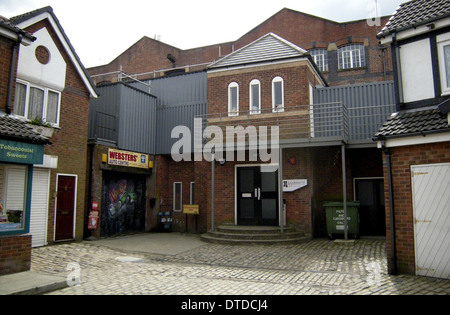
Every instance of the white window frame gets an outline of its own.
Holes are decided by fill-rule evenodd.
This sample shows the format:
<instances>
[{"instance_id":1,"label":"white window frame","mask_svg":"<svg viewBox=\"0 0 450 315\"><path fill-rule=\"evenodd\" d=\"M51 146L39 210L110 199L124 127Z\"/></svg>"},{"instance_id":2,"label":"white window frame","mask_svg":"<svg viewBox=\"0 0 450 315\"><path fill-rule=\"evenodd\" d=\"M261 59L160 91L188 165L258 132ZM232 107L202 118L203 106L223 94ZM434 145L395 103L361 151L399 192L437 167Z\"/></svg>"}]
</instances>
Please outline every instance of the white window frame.
<instances>
[{"instance_id":1,"label":"white window frame","mask_svg":"<svg viewBox=\"0 0 450 315\"><path fill-rule=\"evenodd\" d=\"M282 77L278 76L272 80L272 108L273 112L284 112L285 103L284 94L284 81ZM281 83L281 104L275 104L276 100L275 89L275 83Z\"/></svg>"},{"instance_id":2,"label":"white window frame","mask_svg":"<svg viewBox=\"0 0 450 315\"><path fill-rule=\"evenodd\" d=\"M444 52L445 47L450 46L450 33L439 36L438 37L438 52L439 68L441 83L441 95L444 96L450 95L450 85L448 84L447 71L447 64L445 60L445 50ZM448 62L450 65L450 60Z\"/></svg>"},{"instance_id":3,"label":"white window frame","mask_svg":"<svg viewBox=\"0 0 450 315\"><path fill-rule=\"evenodd\" d=\"M312 56L314 61L318 67L321 72L327 72L329 71L328 66L328 50L323 48L318 48L320 49L314 49L310 51L311 56Z\"/></svg>"},{"instance_id":4,"label":"white window frame","mask_svg":"<svg viewBox=\"0 0 450 315\"><path fill-rule=\"evenodd\" d=\"M239 86L237 82L233 82L229 84L228 89L228 116L239 116ZM232 106L232 88L236 88L237 94L237 98L236 111L233 111Z\"/></svg>"},{"instance_id":5,"label":"white window frame","mask_svg":"<svg viewBox=\"0 0 450 315\"><path fill-rule=\"evenodd\" d=\"M363 44L348 44L350 45L343 46L338 49L338 58L339 70L355 69L360 68L366 67L365 54L365 48ZM347 58L349 58L349 62L348 66L345 60ZM354 57L354 52L357 52L357 58Z\"/></svg>"},{"instance_id":6,"label":"white window frame","mask_svg":"<svg viewBox=\"0 0 450 315\"><path fill-rule=\"evenodd\" d=\"M182 212L183 204L182 199L183 201L183 195L182 182L174 182L173 185L173 212ZM180 205L180 209L176 209L176 185L179 184L180 186L180 198L179 203Z\"/></svg>"},{"instance_id":7,"label":"white window frame","mask_svg":"<svg viewBox=\"0 0 450 315\"><path fill-rule=\"evenodd\" d=\"M30 92L32 88L35 88L43 91L44 93L43 103L42 116L42 121L49 124L54 127L59 127L60 118L61 104L61 96L62 98L61 92L53 89L41 86L25 81L18 79L15 84L21 84L26 86L25 101L24 107L24 111L23 115L19 114L15 112L15 116L16 115L30 121L34 120L36 118L28 118L29 105L30 97ZM56 122L49 122L46 120L48 105L49 95L48 97L50 91L58 95L57 113Z\"/></svg>"},{"instance_id":8,"label":"white window frame","mask_svg":"<svg viewBox=\"0 0 450 315\"><path fill-rule=\"evenodd\" d=\"M251 81L249 86L250 106L250 114L260 114L262 105L261 102L261 84L259 80L255 79ZM258 110L254 109L253 108L253 91L252 87L256 85L258 85L258 92L259 108Z\"/></svg>"}]
</instances>

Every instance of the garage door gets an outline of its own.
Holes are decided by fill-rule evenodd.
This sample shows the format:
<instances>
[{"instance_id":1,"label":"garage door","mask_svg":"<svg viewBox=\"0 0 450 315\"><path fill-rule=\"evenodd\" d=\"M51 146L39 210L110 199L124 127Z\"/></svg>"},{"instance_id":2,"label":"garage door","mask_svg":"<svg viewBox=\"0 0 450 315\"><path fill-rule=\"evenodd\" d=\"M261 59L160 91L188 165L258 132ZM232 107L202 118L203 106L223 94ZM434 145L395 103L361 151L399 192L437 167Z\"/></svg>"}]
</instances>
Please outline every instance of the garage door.
<instances>
[{"instance_id":1,"label":"garage door","mask_svg":"<svg viewBox=\"0 0 450 315\"><path fill-rule=\"evenodd\" d=\"M32 236L32 247L36 247L45 246L47 243L47 227L49 192L49 169L44 169L34 168L33 172L32 196L30 222L30 233Z\"/></svg>"},{"instance_id":2,"label":"garage door","mask_svg":"<svg viewBox=\"0 0 450 315\"><path fill-rule=\"evenodd\" d=\"M417 275L448 279L450 279L450 164L435 164L431 165L411 166L413 196L414 218L415 249L416 263L416 271Z\"/></svg>"}]
</instances>

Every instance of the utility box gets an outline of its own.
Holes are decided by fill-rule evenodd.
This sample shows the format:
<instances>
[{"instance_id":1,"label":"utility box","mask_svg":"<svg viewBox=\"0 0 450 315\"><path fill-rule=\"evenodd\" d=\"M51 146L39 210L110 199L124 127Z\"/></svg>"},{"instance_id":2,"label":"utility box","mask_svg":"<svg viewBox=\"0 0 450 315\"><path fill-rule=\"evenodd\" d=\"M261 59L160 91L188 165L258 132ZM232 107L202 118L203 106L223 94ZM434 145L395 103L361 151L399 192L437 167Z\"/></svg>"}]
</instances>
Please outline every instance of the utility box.
<instances>
[{"instance_id":1,"label":"utility box","mask_svg":"<svg viewBox=\"0 0 450 315\"><path fill-rule=\"evenodd\" d=\"M330 239L334 239L340 236L344 236L345 232L345 225L344 206L344 202L325 202L324 207L326 212L327 230L328 235ZM359 215L359 210L360 202L347 202L347 216L348 236L357 239L359 236L359 222L360 224Z\"/></svg>"}]
</instances>

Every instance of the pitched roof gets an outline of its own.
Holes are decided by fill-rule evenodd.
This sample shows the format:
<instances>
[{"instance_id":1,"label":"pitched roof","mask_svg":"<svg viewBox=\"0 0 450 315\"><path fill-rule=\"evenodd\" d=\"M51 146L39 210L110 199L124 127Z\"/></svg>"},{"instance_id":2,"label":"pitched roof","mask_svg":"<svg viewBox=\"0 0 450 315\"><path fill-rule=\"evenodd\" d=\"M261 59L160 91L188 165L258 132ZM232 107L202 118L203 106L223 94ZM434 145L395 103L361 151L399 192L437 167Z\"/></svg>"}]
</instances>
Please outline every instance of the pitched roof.
<instances>
[{"instance_id":1,"label":"pitched roof","mask_svg":"<svg viewBox=\"0 0 450 315\"><path fill-rule=\"evenodd\" d=\"M273 33L269 33L264 36L251 43L213 63L206 68L213 69L243 65L265 62L270 61L294 58L305 57L310 56L306 51Z\"/></svg>"},{"instance_id":2,"label":"pitched roof","mask_svg":"<svg viewBox=\"0 0 450 315\"><path fill-rule=\"evenodd\" d=\"M390 34L429 23L434 21L440 19L450 16L450 0L414 0L401 4L397 10L386 25L378 35L378 37L386 36Z\"/></svg>"},{"instance_id":3,"label":"pitched roof","mask_svg":"<svg viewBox=\"0 0 450 315\"><path fill-rule=\"evenodd\" d=\"M434 108L430 109L427 109L416 111L394 113L384 124L376 135L375 134L376 139L383 139L391 137L420 135L436 132L450 132L450 127L448 123L447 116L441 112L438 108Z\"/></svg>"},{"instance_id":4,"label":"pitched roof","mask_svg":"<svg viewBox=\"0 0 450 315\"><path fill-rule=\"evenodd\" d=\"M57 34L60 40L65 48L75 67L90 93L94 97L98 97L98 92L89 74L85 68L71 43L60 23L58 19L54 13L52 7L48 6L43 8L33 11L11 18L10 21L20 27L25 29L29 26L47 18L50 17L50 22L54 27Z\"/></svg>"},{"instance_id":5,"label":"pitched roof","mask_svg":"<svg viewBox=\"0 0 450 315\"><path fill-rule=\"evenodd\" d=\"M23 121L12 117L12 116L5 115L0 117L0 137L5 138L13 139L21 141L30 142L40 144L51 144L49 139L36 132Z\"/></svg>"},{"instance_id":6,"label":"pitched roof","mask_svg":"<svg viewBox=\"0 0 450 315\"><path fill-rule=\"evenodd\" d=\"M29 42L33 42L36 38L32 35L13 24L10 20L4 17L0 16L0 28L3 28L10 31L14 34L16 34L13 39L18 39L17 35L21 35L24 38ZM3 33L0 29L0 34L4 34Z\"/></svg>"}]
</instances>

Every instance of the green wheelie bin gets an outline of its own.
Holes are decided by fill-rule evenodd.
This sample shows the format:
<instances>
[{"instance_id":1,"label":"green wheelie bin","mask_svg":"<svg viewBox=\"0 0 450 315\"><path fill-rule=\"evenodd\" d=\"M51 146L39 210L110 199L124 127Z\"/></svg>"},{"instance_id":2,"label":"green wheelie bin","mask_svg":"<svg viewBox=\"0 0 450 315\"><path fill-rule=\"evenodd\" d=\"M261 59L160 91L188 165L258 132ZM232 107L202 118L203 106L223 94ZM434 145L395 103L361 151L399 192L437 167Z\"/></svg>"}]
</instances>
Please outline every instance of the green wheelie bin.
<instances>
[{"instance_id":1,"label":"green wheelie bin","mask_svg":"<svg viewBox=\"0 0 450 315\"><path fill-rule=\"evenodd\" d=\"M325 202L324 207L326 212L327 230L328 235L330 239L334 239L344 237L345 232L344 227L344 218L345 220L344 211L344 202ZM360 224L359 215L359 210L360 202L347 202L347 214L348 236L349 237L356 239L359 237L359 222Z\"/></svg>"}]
</instances>

